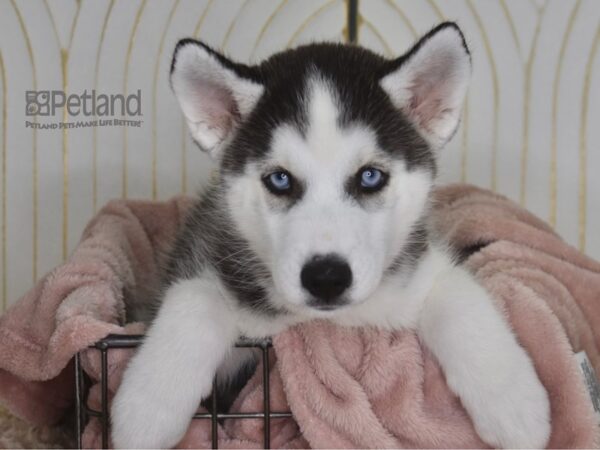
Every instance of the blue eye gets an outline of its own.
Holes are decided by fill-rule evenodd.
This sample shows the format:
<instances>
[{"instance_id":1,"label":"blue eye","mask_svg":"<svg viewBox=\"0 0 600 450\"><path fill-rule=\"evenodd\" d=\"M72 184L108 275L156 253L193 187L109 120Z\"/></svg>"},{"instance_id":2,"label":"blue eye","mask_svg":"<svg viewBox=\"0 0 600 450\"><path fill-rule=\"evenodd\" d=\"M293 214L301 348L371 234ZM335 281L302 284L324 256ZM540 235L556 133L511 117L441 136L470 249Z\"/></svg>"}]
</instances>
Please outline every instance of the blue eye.
<instances>
[{"instance_id":1,"label":"blue eye","mask_svg":"<svg viewBox=\"0 0 600 450\"><path fill-rule=\"evenodd\" d=\"M263 178L263 181L268 189L275 194L283 194L290 190L292 182L292 177L288 172L284 171L277 171L270 174Z\"/></svg>"},{"instance_id":2,"label":"blue eye","mask_svg":"<svg viewBox=\"0 0 600 450\"><path fill-rule=\"evenodd\" d=\"M365 168L359 173L360 177L360 184L363 189L367 191L374 191L378 190L383 187L386 181L386 177L383 172L374 168L368 167Z\"/></svg>"}]
</instances>

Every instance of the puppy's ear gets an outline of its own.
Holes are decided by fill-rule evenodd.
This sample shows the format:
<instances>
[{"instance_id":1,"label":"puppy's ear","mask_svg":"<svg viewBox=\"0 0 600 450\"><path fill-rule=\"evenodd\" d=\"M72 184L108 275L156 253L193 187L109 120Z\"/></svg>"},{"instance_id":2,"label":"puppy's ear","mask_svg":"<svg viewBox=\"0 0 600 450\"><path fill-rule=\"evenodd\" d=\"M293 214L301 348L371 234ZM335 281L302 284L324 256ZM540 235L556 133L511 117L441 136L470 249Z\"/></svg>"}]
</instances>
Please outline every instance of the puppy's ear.
<instances>
[{"instance_id":1,"label":"puppy's ear","mask_svg":"<svg viewBox=\"0 0 600 450\"><path fill-rule=\"evenodd\" d=\"M426 35L406 54L391 62L380 81L380 85L387 93L396 107L402 110L433 148L439 149L452 137L458 126L463 103L470 79L471 71L471 63L470 54L461 31L457 25L447 21L436 27Z\"/></svg>"},{"instance_id":2,"label":"puppy's ear","mask_svg":"<svg viewBox=\"0 0 600 450\"><path fill-rule=\"evenodd\" d=\"M220 152L239 124L253 109L264 90L257 74L251 67L231 61L202 43L191 39L184 39L177 44L171 66L171 85L184 114L193 138L200 147L216 159L220 159Z\"/></svg>"}]
</instances>

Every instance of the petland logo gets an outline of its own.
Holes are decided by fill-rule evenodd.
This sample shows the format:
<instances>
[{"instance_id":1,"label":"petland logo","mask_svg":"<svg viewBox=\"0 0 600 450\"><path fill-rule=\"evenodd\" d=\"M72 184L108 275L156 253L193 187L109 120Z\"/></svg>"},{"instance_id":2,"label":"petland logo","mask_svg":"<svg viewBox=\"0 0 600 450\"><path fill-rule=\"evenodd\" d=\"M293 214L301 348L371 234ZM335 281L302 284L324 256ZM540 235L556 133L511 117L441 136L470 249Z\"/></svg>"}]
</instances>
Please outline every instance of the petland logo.
<instances>
[{"instance_id":1,"label":"petland logo","mask_svg":"<svg viewBox=\"0 0 600 450\"><path fill-rule=\"evenodd\" d=\"M33 118L25 122L27 128L42 129L62 129L101 126L121 126L140 127L143 121L132 119L141 116L142 100L141 89L136 92L126 96L122 94L99 94L94 90L89 91L84 90L82 94L67 94L60 90L26 91L26 105L25 110L26 116ZM35 120L41 117L54 117L58 116L64 119L68 117L76 118L80 117L91 118L88 120L62 121L45 123Z\"/></svg>"}]
</instances>

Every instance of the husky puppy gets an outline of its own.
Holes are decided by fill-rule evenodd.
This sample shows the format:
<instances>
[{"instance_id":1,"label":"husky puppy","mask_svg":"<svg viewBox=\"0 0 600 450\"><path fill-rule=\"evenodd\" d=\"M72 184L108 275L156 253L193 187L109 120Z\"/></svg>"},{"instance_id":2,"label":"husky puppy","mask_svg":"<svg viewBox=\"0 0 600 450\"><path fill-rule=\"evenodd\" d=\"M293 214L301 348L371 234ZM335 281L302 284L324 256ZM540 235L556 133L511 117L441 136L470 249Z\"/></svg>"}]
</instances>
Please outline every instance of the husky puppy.
<instances>
[{"instance_id":1,"label":"husky puppy","mask_svg":"<svg viewBox=\"0 0 600 450\"><path fill-rule=\"evenodd\" d=\"M142 346L129 364L112 406L113 443L119 448L172 447L182 438L200 401L209 395L215 374L234 374L244 362L231 347L240 336L259 338L273 335L294 324L321 317L342 325L414 330L437 358L450 388L458 395L481 438L494 447L545 447L550 435L550 401L532 363L489 295L455 259L429 229L428 208L439 152L456 131L471 72L470 54L462 34L455 23L443 23L424 36L410 51L395 60L386 59L360 47L334 44L313 44L278 53L255 67L234 62L202 43L188 38L179 42L172 58L171 83L195 141L218 162L220 176L198 201L178 239L167 270L159 307Z\"/></svg>"}]
</instances>

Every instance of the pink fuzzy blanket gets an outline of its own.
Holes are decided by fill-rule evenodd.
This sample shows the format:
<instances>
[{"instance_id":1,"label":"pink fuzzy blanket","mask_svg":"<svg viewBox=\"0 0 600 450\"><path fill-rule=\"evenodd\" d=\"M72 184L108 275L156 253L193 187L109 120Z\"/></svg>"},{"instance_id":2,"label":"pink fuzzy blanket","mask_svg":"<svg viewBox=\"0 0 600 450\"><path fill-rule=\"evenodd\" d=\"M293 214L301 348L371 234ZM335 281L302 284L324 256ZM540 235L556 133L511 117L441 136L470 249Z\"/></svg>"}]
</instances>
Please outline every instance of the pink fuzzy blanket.
<instances>
[{"instance_id":1,"label":"pink fuzzy blanket","mask_svg":"<svg viewBox=\"0 0 600 450\"><path fill-rule=\"evenodd\" d=\"M386 332L374 329L341 328L319 321L297 326L275 337L271 382L272 410L291 410L295 418L274 420L271 430L271 446L292 448L391 447L483 447L458 399L448 389L438 365L412 332ZM552 434L549 447L595 447L598 443L598 428L590 399L572 353L585 350L597 374L600 366L600 265L563 242L547 225L505 198L471 186L456 185L438 189L434 211L438 230L461 252L475 251L465 263L497 300L499 308L507 315L521 343L531 356L541 379L550 394L552 413ZM157 277L157 267L179 226L191 199L177 198L167 202L115 201L108 204L88 225L80 243L67 262L47 275L0 318L0 399L17 415L39 425L58 421L73 403L73 354L111 333L138 333L144 330L142 324L125 324L125 301L135 305L147 296ZM261 447L262 443L262 421L229 419L219 430L221 448ZM234 411L256 411L262 408L260 367L233 405ZM194 420L180 447L210 447L210 422ZM113 350L109 352L110 392L117 390L121 373L133 350ZM99 359L96 351L85 351L82 364L94 380L98 378ZM92 420L85 430L84 444L89 447L99 447L99 425ZM89 404L98 409L99 389L97 385L91 388Z\"/></svg>"}]
</instances>

